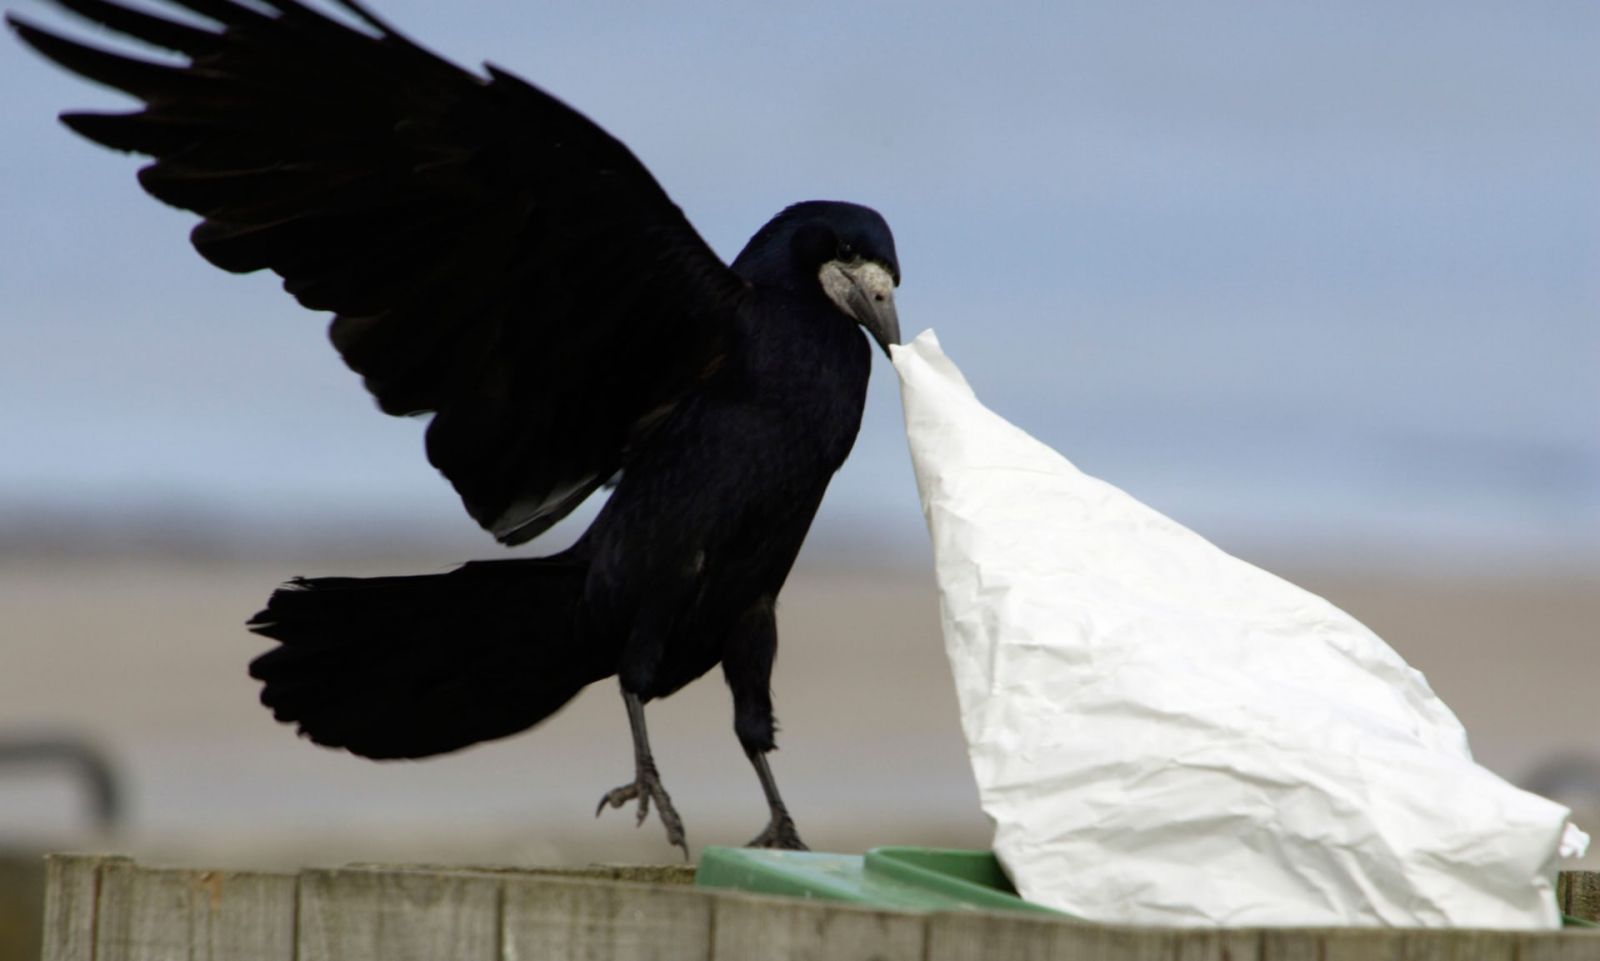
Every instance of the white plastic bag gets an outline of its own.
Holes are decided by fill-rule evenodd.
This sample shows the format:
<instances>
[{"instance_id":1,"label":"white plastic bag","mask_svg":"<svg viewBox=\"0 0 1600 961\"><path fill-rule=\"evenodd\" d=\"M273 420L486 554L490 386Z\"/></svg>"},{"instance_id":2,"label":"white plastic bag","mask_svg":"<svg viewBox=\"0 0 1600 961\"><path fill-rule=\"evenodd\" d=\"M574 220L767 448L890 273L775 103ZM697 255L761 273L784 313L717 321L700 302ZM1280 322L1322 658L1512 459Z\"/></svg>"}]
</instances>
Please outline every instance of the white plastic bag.
<instances>
[{"instance_id":1,"label":"white plastic bag","mask_svg":"<svg viewBox=\"0 0 1600 961\"><path fill-rule=\"evenodd\" d=\"M1095 921L1170 925L1367 925L1550 928L1560 925L1553 890L1558 854L1580 852L1587 840L1560 805L1517 789L1472 761L1461 724L1415 671L1369 630L1324 600L1229 555L1112 486L1081 473L1060 455L982 406L930 331L892 353L900 376L910 448L934 548L945 638L982 805L996 825L995 850L1023 897Z\"/></svg>"}]
</instances>

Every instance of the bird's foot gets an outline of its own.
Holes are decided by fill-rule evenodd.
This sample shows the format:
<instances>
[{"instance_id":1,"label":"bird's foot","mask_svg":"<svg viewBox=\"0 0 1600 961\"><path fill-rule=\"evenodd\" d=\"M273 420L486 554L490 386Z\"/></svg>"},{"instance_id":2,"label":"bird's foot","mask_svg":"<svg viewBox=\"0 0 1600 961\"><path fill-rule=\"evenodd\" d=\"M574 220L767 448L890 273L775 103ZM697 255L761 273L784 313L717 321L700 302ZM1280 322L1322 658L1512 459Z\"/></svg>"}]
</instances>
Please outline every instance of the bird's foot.
<instances>
[{"instance_id":1,"label":"bird's foot","mask_svg":"<svg viewBox=\"0 0 1600 961\"><path fill-rule=\"evenodd\" d=\"M638 801L636 825L642 825L648 816L652 800L656 803L658 815L666 831L669 843L682 849L686 862L690 856L682 822L661 782L659 775L651 764L639 768L634 782L612 789L603 796L596 810L596 818L608 807L620 808L629 801Z\"/></svg>"},{"instance_id":2,"label":"bird's foot","mask_svg":"<svg viewBox=\"0 0 1600 961\"><path fill-rule=\"evenodd\" d=\"M758 836L747 843L746 847L806 851L810 848L800 839L793 821L786 810L775 809L768 825Z\"/></svg>"}]
</instances>

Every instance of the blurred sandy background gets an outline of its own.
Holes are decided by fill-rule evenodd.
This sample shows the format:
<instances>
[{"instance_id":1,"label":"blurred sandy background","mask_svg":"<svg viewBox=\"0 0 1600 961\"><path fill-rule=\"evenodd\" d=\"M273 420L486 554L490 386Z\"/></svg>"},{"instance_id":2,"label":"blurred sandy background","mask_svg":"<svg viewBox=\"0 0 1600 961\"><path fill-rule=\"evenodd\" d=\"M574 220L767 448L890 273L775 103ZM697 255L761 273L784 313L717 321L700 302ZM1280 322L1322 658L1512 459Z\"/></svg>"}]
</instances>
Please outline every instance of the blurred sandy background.
<instances>
[{"instance_id":1,"label":"blurred sandy background","mask_svg":"<svg viewBox=\"0 0 1600 961\"><path fill-rule=\"evenodd\" d=\"M378 764L301 742L259 707L244 664L263 645L239 626L283 574L331 572L305 563L250 564L160 557L11 561L0 568L0 615L8 636L0 689L0 732L73 732L106 750L127 790L127 819L108 836L91 828L84 798L62 770L38 767L0 778L0 839L40 846L117 850L153 860L229 864L333 864L356 860L542 863L674 859L654 819L636 831L627 812L592 816L600 793L630 776L629 742L620 698L610 682L594 686L554 719L530 733L430 761ZM815 557L802 566L783 597L776 697L782 732L774 767L806 838L817 848L850 851L885 842L982 848L989 839L966 760L928 572L850 564L847 557ZM1421 670L1467 725L1478 758L1511 781L1560 787L1569 801L1600 815L1593 718L1593 626L1600 622L1600 576L1485 577L1365 576L1273 567L1359 616ZM765 822L759 789L731 733L727 690L715 672L676 697L648 708L656 754L694 846L747 841ZM398 557L336 565L342 573L433 570L430 561Z\"/></svg>"}]
</instances>

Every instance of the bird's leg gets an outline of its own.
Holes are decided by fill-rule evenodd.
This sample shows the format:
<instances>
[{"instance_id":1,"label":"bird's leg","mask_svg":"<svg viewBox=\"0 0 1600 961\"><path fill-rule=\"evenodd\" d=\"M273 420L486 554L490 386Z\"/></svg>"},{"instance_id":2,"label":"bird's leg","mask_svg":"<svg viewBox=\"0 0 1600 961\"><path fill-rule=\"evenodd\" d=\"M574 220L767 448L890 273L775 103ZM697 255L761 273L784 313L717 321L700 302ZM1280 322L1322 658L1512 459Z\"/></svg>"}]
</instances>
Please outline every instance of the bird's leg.
<instances>
[{"instance_id":1,"label":"bird's leg","mask_svg":"<svg viewBox=\"0 0 1600 961\"><path fill-rule=\"evenodd\" d=\"M652 800L656 803L658 814L666 830L668 842L682 848L686 861L690 855L682 822L661 782L650 748L642 703L637 695L624 689L623 696L627 709L635 753L636 776L632 783L620 786L606 793L597 807L596 816L600 815L606 807L619 808L632 799L638 803L636 824L642 825L647 818Z\"/></svg>"},{"instance_id":2,"label":"bird's leg","mask_svg":"<svg viewBox=\"0 0 1600 961\"><path fill-rule=\"evenodd\" d=\"M775 747L775 728L770 691L770 678L777 647L776 623L771 598L765 598L745 613L728 637L723 656L723 670L733 698L735 731L760 780L770 811L769 824L746 846L798 850L807 850L780 795L766 757Z\"/></svg>"},{"instance_id":3,"label":"bird's leg","mask_svg":"<svg viewBox=\"0 0 1600 961\"><path fill-rule=\"evenodd\" d=\"M755 838L748 843L747 847L770 848L793 850L809 850L808 846L800 839L792 819L781 797L767 761L765 752L747 750L747 755L754 766L767 800L771 814L767 827Z\"/></svg>"}]
</instances>

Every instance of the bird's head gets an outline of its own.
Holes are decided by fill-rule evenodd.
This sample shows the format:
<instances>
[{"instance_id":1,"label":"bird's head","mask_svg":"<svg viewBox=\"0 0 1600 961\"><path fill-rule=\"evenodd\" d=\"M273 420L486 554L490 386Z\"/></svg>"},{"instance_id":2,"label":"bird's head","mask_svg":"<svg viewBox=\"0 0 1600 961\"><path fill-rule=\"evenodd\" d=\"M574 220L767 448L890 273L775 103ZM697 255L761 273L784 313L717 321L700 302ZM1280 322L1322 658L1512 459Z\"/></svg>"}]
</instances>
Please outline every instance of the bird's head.
<instances>
[{"instance_id":1,"label":"bird's head","mask_svg":"<svg viewBox=\"0 0 1600 961\"><path fill-rule=\"evenodd\" d=\"M808 201L788 207L755 235L732 265L743 277L760 282L781 278L791 286L816 284L837 309L861 325L887 353L890 345L899 343L900 335L893 294L901 278L892 235L886 222L874 209L838 201Z\"/></svg>"}]
</instances>

